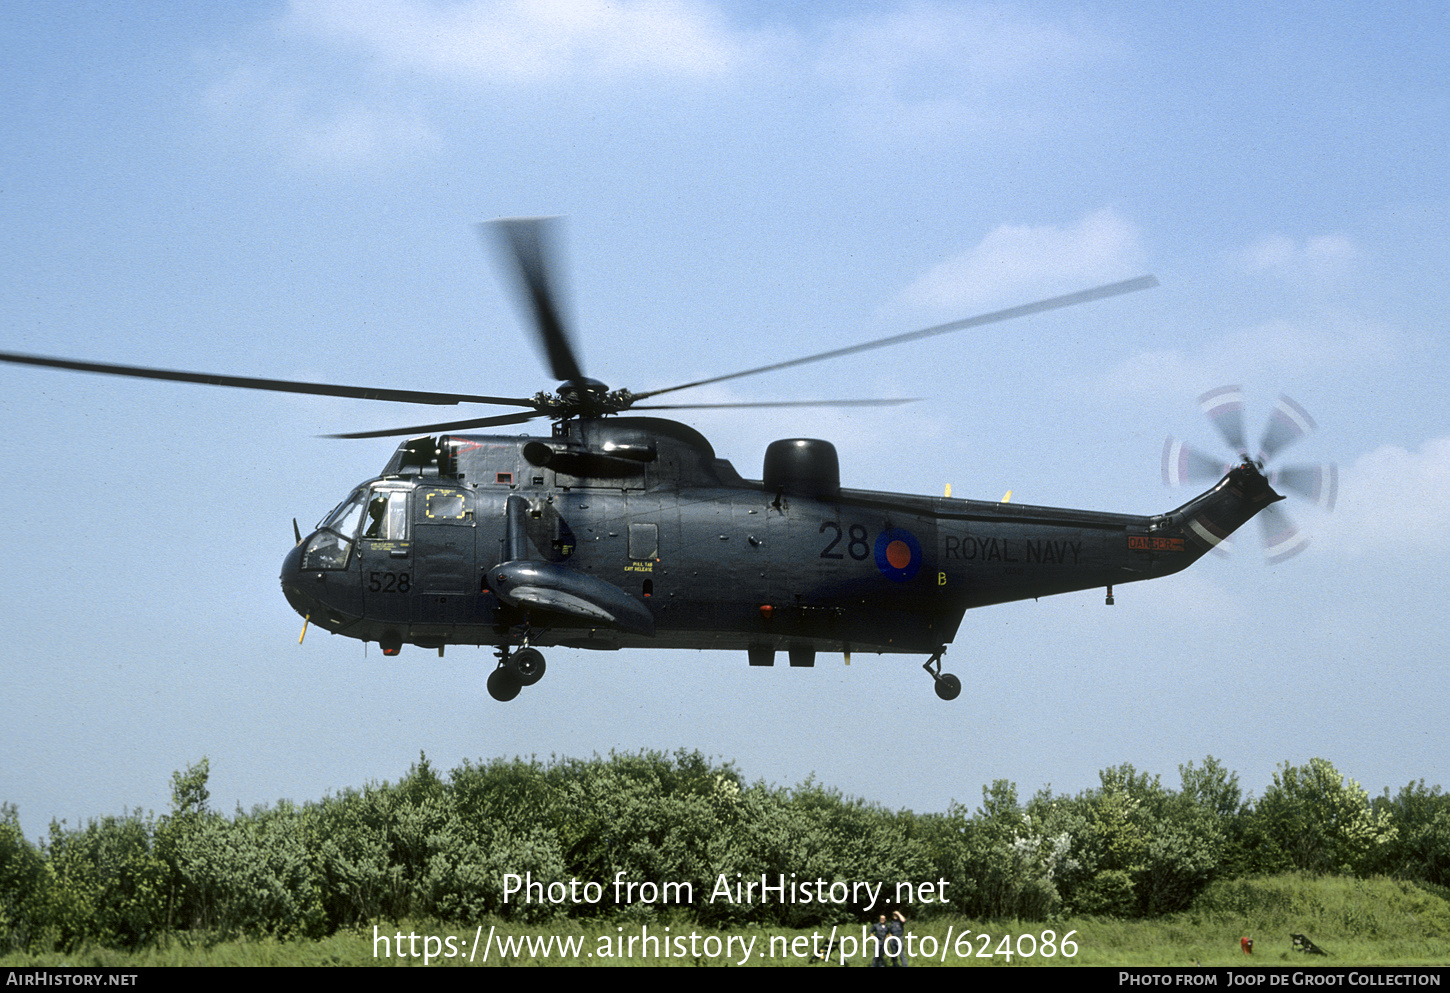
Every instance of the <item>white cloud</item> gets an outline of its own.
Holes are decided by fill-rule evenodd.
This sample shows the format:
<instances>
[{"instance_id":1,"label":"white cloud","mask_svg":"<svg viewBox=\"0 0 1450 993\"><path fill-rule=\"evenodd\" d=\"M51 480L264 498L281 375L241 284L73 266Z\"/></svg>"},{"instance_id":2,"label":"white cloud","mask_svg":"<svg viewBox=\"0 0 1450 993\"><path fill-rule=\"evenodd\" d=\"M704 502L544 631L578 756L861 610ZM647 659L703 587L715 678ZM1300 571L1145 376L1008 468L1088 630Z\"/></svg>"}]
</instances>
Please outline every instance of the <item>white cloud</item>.
<instances>
[{"instance_id":1,"label":"white cloud","mask_svg":"<svg viewBox=\"0 0 1450 993\"><path fill-rule=\"evenodd\" d=\"M1281 234L1271 234L1238 252L1237 258L1240 266L1250 273L1274 276L1297 284L1317 284L1342 277L1351 270L1360 253L1352 239L1342 234L1328 234L1298 241Z\"/></svg>"},{"instance_id":2,"label":"white cloud","mask_svg":"<svg viewBox=\"0 0 1450 993\"><path fill-rule=\"evenodd\" d=\"M1108 207L1088 215L1070 227L1013 225L1000 225L972 248L937 265L906 288L899 296L901 302L914 307L958 313L980 309L1003 299L1025 299L1065 289L1074 289L1137 275L1143 264L1138 229Z\"/></svg>"},{"instance_id":3,"label":"white cloud","mask_svg":"<svg viewBox=\"0 0 1450 993\"><path fill-rule=\"evenodd\" d=\"M1383 323L1353 314L1330 310L1322 310L1294 320L1275 319L1231 332L1214 345L1213 350L1225 361L1220 367L1225 373L1237 366L1241 378L1254 371L1272 381L1281 382L1287 377L1299 378L1312 371L1320 373L1362 373L1372 368L1387 368L1405 355L1413 340Z\"/></svg>"},{"instance_id":4,"label":"white cloud","mask_svg":"<svg viewBox=\"0 0 1450 993\"><path fill-rule=\"evenodd\" d=\"M1163 397L1190 398L1204 391L1206 384L1215 384L1223 379L1207 373L1203 362L1172 349L1135 353L1111 368L1095 382L1088 384L1087 392L1092 395L1114 398L1126 396L1130 398Z\"/></svg>"},{"instance_id":5,"label":"white cloud","mask_svg":"<svg viewBox=\"0 0 1450 993\"><path fill-rule=\"evenodd\" d=\"M1384 445L1356 459L1352 466L1341 472L1340 498L1334 514L1323 527L1332 546L1350 555L1389 554L1398 557L1441 554L1450 549L1450 533L1443 524L1450 515L1450 437L1426 440L1416 452L1394 445Z\"/></svg>"},{"instance_id":6,"label":"white cloud","mask_svg":"<svg viewBox=\"0 0 1450 993\"><path fill-rule=\"evenodd\" d=\"M342 0L295 0L284 22L286 27L327 43L357 46L394 71L417 72L469 81L549 79L572 75L609 76L640 73L675 77L714 77L730 71L751 57L752 37L733 30L712 6L687 0L652 0L648 2L608 2L604 0L515 0L442 3L425 0L373 0L359 3Z\"/></svg>"},{"instance_id":7,"label":"white cloud","mask_svg":"<svg viewBox=\"0 0 1450 993\"><path fill-rule=\"evenodd\" d=\"M258 46L212 55L224 63L217 80L202 97L205 107L223 127L301 167L353 168L431 153L440 147L442 105L462 94L495 107L505 96L498 87L563 86L567 99L588 101L610 91L610 84L646 81L655 93L674 83L718 85L723 78L750 78L749 69L781 61L763 55L779 39L776 33L735 29L711 5L695 0L519 0L448 2L424 0L294 0L286 12L260 32Z\"/></svg>"},{"instance_id":8,"label":"white cloud","mask_svg":"<svg viewBox=\"0 0 1450 993\"><path fill-rule=\"evenodd\" d=\"M919 74L932 76L941 85L1001 83L1036 74L1045 67L1060 66L1097 51L1104 43L1095 36L1057 23L1021 18L1003 8L915 3L857 18L845 18L831 25L820 48L818 66L822 72L844 81L853 80L894 86L912 83Z\"/></svg>"},{"instance_id":9,"label":"white cloud","mask_svg":"<svg viewBox=\"0 0 1450 993\"><path fill-rule=\"evenodd\" d=\"M1295 390L1293 384L1339 376L1362 376L1369 370L1395 367L1418 346L1417 337L1379 322L1340 312L1325 310L1297 320L1275 319L1232 330L1202 341L1192 350L1167 349L1133 354L1085 385L1091 394L1110 397L1193 396L1223 383L1240 383L1268 398L1279 389Z\"/></svg>"},{"instance_id":10,"label":"white cloud","mask_svg":"<svg viewBox=\"0 0 1450 993\"><path fill-rule=\"evenodd\" d=\"M1116 44L1073 22L1031 19L1000 8L914 2L862 15L842 15L828 5L812 11L799 28L767 13L748 22L733 8L707 0L291 0L284 14L258 31L256 46L227 54L221 90L239 73L272 85L239 115L234 109L217 117L245 134L259 129L269 144L281 142L295 161L352 161L437 147L416 138L448 131L439 121L447 103L460 97L493 103L539 88L573 103L615 99L624 85L632 98L641 83L656 97L676 87L711 95L723 86L753 89L751 107L765 114L787 105L829 108L872 138L1034 130L1079 113L1073 101L1092 90L1076 83L1080 71L1114 52Z\"/></svg>"},{"instance_id":11,"label":"white cloud","mask_svg":"<svg viewBox=\"0 0 1450 993\"><path fill-rule=\"evenodd\" d=\"M407 108L355 99L339 99L300 84L284 85L272 73L253 68L239 68L208 89L202 99L215 118L257 139L293 165L305 168L347 169L435 149L439 140L422 113Z\"/></svg>"},{"instance_id":12,"label":"white cloud","mask_svg":"<svg viewBox=\"0 0 1450 993\"><path fill-rule=\"evenodd\" d=\"M882 133L1031 129L1063 112L1063 101L1083 92L1064 90L1063 82L1082 66L1115 52L1118 46L1081 25L1025 17L1003 7L928 4L917 2L828 24L816 49L815 63L818 74L838 89L856 123Z\"/></svg>"}]
</instances>

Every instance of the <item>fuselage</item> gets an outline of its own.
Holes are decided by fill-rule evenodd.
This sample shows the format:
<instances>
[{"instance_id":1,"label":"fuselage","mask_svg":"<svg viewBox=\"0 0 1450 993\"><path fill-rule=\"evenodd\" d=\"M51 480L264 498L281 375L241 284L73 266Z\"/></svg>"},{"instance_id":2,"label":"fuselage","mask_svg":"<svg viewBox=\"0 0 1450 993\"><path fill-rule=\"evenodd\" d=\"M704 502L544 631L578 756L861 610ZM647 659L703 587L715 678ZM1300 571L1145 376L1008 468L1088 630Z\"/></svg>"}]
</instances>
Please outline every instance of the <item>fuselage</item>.
<instances>
[{"instance_id":1,"label":"fuselage","mask_svg":"<svg viewBox=\"0 0 1450 993\"><path fill-rule=\"evenodd\" d=\"M523 627L531 644L603 649L630 647L749 649L754 658L781 649L795 661L822 652L930 652L952 640L967 608L1150 579L1180 571L1278 497L1254 466L1238 466L1212 489L1167 515L1141 516L843 489L835 478L835 452L824 442L797 440L783 469L767 458L765 480L744 480L694 429L659 419L621 417L563 422L550 437L457 436L404 443L380 476L361 485L286 557L282 586L294 609L328 631L386 645L518 645Z\"/></svg>"}]
</instances>

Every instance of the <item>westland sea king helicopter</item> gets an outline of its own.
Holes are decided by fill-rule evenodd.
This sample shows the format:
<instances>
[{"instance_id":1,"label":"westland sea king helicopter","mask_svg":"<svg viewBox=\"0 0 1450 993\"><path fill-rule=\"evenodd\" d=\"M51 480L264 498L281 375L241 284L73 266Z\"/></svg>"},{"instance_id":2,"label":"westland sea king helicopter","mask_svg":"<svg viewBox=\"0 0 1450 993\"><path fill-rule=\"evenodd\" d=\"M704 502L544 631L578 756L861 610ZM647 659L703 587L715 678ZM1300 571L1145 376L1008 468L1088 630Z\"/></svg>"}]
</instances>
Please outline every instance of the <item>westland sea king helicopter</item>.
<instances>
[{"instance_id":1,"label":"westland sea king helicopter","mask_svg":"<svg viewBox=\"0 0 1450 993\"><path fill-rule=\"evenodd\" d=\"M640 404L665 394L1095 301L1157 285L1150 275L904 334L641 393L611 388L585 375L563 319L552 273L554 219L512 219L479 226L496 243L559 388L524 398L340 386L204 374L0 352L2 361L76 371L285 392L437 405L481 404L523 408L499 415L337 435L340 439L407 436L379 476L358 486L304 538L294 521L296 544L282 563L281 584L287 600L309 625L378 645L390 657L407 644L440 651L450 644L493 646L499 662L486 681L491 697L509 701L546 672L541 647L744 650L751 666L770 666L783 651L791 666L810 667L821 653L922 653L939 698L955 699L962 685L940 662L968 608L1099 588L1111 605L1114 586L1178 573L1244 524L1282 499L1276 484L1332 507L1337 478L1332 466L1298 467L1266 476L1265 462L1314 426L1299 406L1282 397L1255 456L1248 454L1237 387L1205 393L1201 403L1236 456L1226 464L1170 439L1163 453L1164 480L1216 479L1210 489L1169 513L1147 516L857 490L842 487L836 449L827 441L793 437L767 446L761 480L745 479L690 426L652 416L621 416L632 410L892 404L905 400L852 400L722 404ZM1282 518L1265 528L1271 557L1282 558L1304 547L1304 537ZM470 433L545 419L554 422L548 434L522 436Z\"/></svg>"}]
</instances>

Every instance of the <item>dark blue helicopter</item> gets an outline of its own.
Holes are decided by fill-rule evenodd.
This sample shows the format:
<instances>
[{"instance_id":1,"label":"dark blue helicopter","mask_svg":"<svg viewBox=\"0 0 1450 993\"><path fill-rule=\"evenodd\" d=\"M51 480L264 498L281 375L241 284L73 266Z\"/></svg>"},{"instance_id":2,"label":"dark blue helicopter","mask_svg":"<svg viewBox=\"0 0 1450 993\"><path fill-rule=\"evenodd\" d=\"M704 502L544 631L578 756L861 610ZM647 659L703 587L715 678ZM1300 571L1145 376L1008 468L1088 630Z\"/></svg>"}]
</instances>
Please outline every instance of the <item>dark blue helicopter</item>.
<instances>
[{"instance_id":1,"label":"dark blue helicopter","mask_svg":"<svg viewBox=\"0 0 1450 993\"><path fill-rule=\"evenodd\" d=\"M695 430L673 421L625 412L723 406L869 405L909 402L864 400L682 405L638 404L659 395L1093 301L1157 285L1143 277L918 331L644 393L616 390L583 375L551 286L550 219L516 219L483 226L497 235L559 389L525 398L377 389L212 375L0 352L2 361L81 371L254 389L441 405L476 403L524 408L503 415L341 435L348 438L407 436L379 476L355 488L306 538L299 531L280 572L283 592L306 622L398 654L405 643L442 652L450 644L495 646L498 662L487 686L494 699L509 700L545 674L542 647L744 649L751 665L770 666L782 649L792 666L812 667L818 652L922 653L940 698L957 698L961 680L940 670L943 654L969 608L1100 587L1111 605L1115 585L1168 575L1187 567L1250 519L1282 499L1264 470L1266 460L1313 426L1301 409L1284 398L1256 458L1246 453L1236 396L1215 390L1202 399L1236 456L1227 466L1170 440L1164 452L1165 479L1212 475L1217 484L1177 509L1154 517L843 489L835 447L826 441L797 438L770 444L760 480L745 479ZM1332 466L1282 470L1274 481L1332 506L1335 477ZM552 432L536 437L461 433L548 418ZM1276 524L1274 546L1282 556L1303 546L1293 525Z\"/></svg>"}]
</instances>

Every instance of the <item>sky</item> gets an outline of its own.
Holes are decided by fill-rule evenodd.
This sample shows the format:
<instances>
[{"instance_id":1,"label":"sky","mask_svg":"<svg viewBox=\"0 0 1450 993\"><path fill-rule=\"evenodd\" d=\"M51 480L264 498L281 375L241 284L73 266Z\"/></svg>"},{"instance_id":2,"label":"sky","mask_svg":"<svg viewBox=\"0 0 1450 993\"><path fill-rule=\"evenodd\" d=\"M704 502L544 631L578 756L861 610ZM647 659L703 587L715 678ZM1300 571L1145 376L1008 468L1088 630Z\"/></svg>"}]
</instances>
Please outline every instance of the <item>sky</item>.
<instances>
[{"instance_id":1,"label":"sky","mask_svg":"<svg viewBox=\"0 0 1450 993\"><path fill-rule=\"evenodd\" d=\"M567 304L586 374L637 392L765 364L1151 272L1162 286L1108 301L695 390L681 402L921 396L906 407L678 412L750 479L776 437L833 440L847 487L1059 506L1147 514L1171 510L1193 494L1164 487L1159 464L1166 436L1223 452L1196 399L1222 384L1242 384L1253 438L1281 393L1306 407L1320 427L1281 460L1339 465L1335 513L1290 500L1310 547L1292 560L1267 565L1251 523L1232 550L1165 580L1095 591L970 611L944 661L965 685L956 702L938 701L917 656L822 656L813 670L750 669L743 653L550 650L547 678L506 705L486 696L487 649L379 651L314 629L305 640L276 580L297 519L304 532L392 456L394 440L338 441L318 436L434 420L436 410L0 366L0 456L10 466L0 678L0 801L16 804L27 836L101 815L168 809L170 774L207 757L213 807L225 813L399 778L413 764L689 748L777 786L816 781L897 810L976 806L993 779L1070 794L1099 785L1097 771L1126 761L1177 788L1179 765L1213 755L1261 795L1277 766L1324 756L1374 795L1419 779L1448 787L1450 424L1445 273L1450 264L1446 51L1450 17L1443 5L1216 4L1192 15L1162 4L507 2L286 2L6 5L0 29L0 350L260 377L511 396L555 387L474 227L494 217L564 215Z\"/></svg>"}]
</instances>

